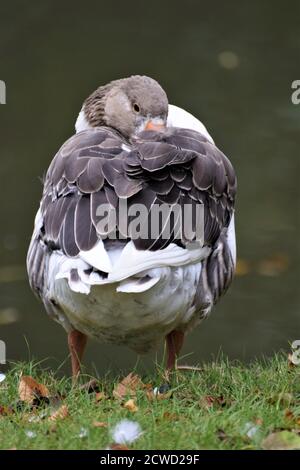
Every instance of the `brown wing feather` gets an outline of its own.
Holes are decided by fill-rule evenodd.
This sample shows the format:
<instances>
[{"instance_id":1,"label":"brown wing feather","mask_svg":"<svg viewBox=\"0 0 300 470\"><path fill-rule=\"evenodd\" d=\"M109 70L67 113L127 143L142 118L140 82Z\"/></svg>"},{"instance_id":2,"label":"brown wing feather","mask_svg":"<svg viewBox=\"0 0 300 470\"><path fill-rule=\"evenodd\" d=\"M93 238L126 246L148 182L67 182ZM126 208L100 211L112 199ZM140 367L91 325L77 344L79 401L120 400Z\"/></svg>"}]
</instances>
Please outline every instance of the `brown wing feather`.
<instances>
[{"instance_id":1,"label":"brown wing feather","mask_svg":"<svg viewBox=\"0 0 300 470\"><path fill-rule=\"evenodd\" d=\"M141 133L130 145L117 132L107 128L97 128L74 135L64 144L53 160L46 176L41 208L44 222L41 238L63 250L69 256L76 256L80 250L88 250L94 246L100 235L97 231L97 208L103 204L109 204L117 210L120 199L126 199L129 207L135 204L143 204L147 209L147 221L151 225L151 216L155 204L180 204L190 204L193 208L199 203L205 206L205 243L211 245L215 243L224 227L228 226L233 209L236 189L236 180L233 168L228 159L218 149L199 133L185 129L171 128L162 133L150 131ZM175 240L176 219L169 211L159 228L159 234L156 239L144 239L134 240L137 248L156 250L165 247L173 240L180 245L186 240ZM171 226L171 234L168 240L162 238L164 227L168 221ZM124 143L129 150L124 151Z\"/></svg>"},{"instance_id":2,"label":"brown wing feather","mask_svg":"<svg viewBox=\"0 0 300 470\"><path fill-rule=\"evenodd\" d=\"M228 226L233 211L236 188L236 179L234 170L230 162L221 151L200 134L192 130L172 128L163 133L145 132L141 134L135 142L135 146L140 156L140 165L144 170L144 174L147 178L146 185L156 192L158 199L162 202L169 204L179 203L181 207L188 204L191 206L191 213L195 214L195 204L199 203L204 205L205 224L204 229L204 244L212 245L216 242L223 228ZM150 242L146 240L135 243L142 249L149 248ZM160 182L156 174L164 174L164 179ZM151 249L157 249L157 244L152 245ZM195 220L192 216L191 225ZM180 240L175 241L180 244Z\"/></svg>"}]
</instances>

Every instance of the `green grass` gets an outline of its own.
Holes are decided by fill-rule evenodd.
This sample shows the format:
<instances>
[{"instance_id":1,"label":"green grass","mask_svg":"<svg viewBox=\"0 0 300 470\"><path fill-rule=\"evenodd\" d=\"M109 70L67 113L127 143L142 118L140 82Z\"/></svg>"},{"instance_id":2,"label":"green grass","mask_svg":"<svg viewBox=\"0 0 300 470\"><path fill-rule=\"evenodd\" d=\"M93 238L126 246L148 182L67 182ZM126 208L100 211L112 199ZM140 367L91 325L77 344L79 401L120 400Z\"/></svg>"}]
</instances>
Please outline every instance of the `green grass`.
<instances>
[{"instance_id":1,"label":"green grass","mask_svg":"<svg viewBox=\"0 0 300 470\"><path fill-rule=\"evenodd\" d=\"M88 393L77 386L73 388L69 378L59 379L50 370L43 371L32 363L14 365L7 374L5 381L0 384L0 406L13 408L13 413L6 416L7 408L2 409L0 420L0 449L105 449L112 441L110 431L116 423L123 419L129 419L139 422L144 434L129 447L135 449L259 449L264 438L275 430L300 428L300 367L288 368L286 356L277 355L270 359L257 361L248 366L238 363L230 363L223 359L203 366L203 372L178 372L172 379L172 396L166 399L149 401L144 390L138 390L136 400L138 410L134 413L124 408L120 402L112 397L112 390L121 378L99 380L100 389L109 397L97 403L94 393ZM53 411L51 405L44 405L32 411L29 405L21 406L18 402L18 384L21 373L31 375L39 382L45 384L53 395L61 394L62 402L68 406L70 416L53 424L46 416ZM159 371L153 375L142 378L143 382L156 386L164 383ZM96 428L92 425L95 420L107 423L107 427ZM247 431L257 425L256 431L251 437L247 436ZM28 437L28 431L33 431L34 437ZM81 430L86 436L80 437Z\"/></svg>"}]
</instances>

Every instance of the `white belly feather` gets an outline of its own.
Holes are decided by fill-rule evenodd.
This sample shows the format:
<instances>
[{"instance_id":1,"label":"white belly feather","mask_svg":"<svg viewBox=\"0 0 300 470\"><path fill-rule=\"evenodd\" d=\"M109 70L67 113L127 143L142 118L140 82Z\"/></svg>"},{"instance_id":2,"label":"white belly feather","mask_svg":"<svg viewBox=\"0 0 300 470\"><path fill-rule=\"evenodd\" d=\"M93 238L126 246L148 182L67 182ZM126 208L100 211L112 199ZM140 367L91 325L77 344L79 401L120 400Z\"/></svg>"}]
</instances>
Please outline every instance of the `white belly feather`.
<instances>
[{"instance_id":1,"label":"white belly feather","mask_svg":"<svg viewBox=\"0 0 300 470\"><path fill-rule=\"evenodd\" d=\"M178 326L185 328L191 319L195 310L193 303L201 270L201 262L181 267L157 268L144 273L143 277L131 277L127 284L128 292L119 292L122 283L116 283L100 285L93 285L88 295L84 295L71 289L67 279L57 279L51 283L50 294L60 305L69 321L74 327L88 335L102 341L120 344L125 344L135 350L145 352L155 345L162 337ZM155 285L141 292L129 292L129 285L134 291L134 286L139 284L141 279L151 279L151 275L159 278Z\"/></svg>"},{"instance_id":2,"label":"white belly feather","mask_svg":"<svg viewBox=\"0 0 300 470\"><path fill-rule=\"evenodd\" d=\"M191 245L190 249L184 249L172 244L160 251L137 251L132 242L106 250L101 239L91 253L80 254L77 258L67 258L62 252L56 252L51 255L48 276L48 296L60 305L69 323L74 327L90 336L106 341L125 344L137 350L147 350L166 334L178 327L186 327L194 312L193 303L201 272L201 261L208 256L210 248Z\"/></svg>"}]
</instances>

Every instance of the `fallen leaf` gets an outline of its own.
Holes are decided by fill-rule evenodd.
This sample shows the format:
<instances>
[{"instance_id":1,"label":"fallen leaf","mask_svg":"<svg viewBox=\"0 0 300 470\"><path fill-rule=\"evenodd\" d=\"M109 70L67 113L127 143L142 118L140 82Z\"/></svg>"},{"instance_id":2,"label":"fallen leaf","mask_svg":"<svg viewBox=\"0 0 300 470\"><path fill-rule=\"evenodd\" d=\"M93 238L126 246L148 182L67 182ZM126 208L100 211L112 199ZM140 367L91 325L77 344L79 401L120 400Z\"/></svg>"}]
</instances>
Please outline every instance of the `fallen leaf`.
<instances>
[{"instance_id":1,"label":"fallen leaf","mask_svg":"<svg viewBox=\"0 0 300 470\"><path fill-rule=\"evenodd\" d=\"M210 395L206 395L206 396L201 397L200 402L200 406L209 407L213 406L215 402L215 398L214 397Z\"/></svg>"},{"instance_id":2,"label":"fallen leaf","mask_svg":"<svg viewBox=\"0 0 300 470\"><path fill-rule=\"evenodd\" d=\"M285 412L285 417L286 419L294 421L295 417L293 412L290 409L286 409Z\"/></svg>"},{"instance_id":3,"label":"fallen leaf","mask_svg":"<svg viewBox=\"0 0 300 470\"><path fill-rule=\"evenodd\" d=\"M153 385L150 383L146 383L148 384L143 384L143 389L146 390L150 391L153 390Z\"/></svg>"},{"instance_id":4,"label":"fallen leaf","mask_svg":"<svg viewBox=\"0 0 300 470\"><path fill-rule=\"evenodd\" d=\"M8 416L13 414L14 412L12 408L5 406L0 405L0 416Z\"/></svg>"},{"instance_id":5,"label":"fallen leaf","mask_svg":"<svg viewBox=\"0 0 300 470\"><path fill-rule=\"evenodd\" d=\"M138 408L134 400L133 399L129 399L124 405L124 409L125 408L131 412L137 412L138 410Z\"/></svg>"},{"instance_id":6,"label":"fallen leaf","mask_svg":"<svg viewBox=\"0 0 300 470\"><path fill-rule=\"evenodd\" d=\"M18 391L20 400L27 403L32 404L36 400L40 400L45 398L49 398L49 392L48 388L44 385L37 382L30 376L21 376Z\"/></svg>"},{"instance_id":7,"label":"fallen leaf","mask_svg":"<svg viewBox=\"0 0 300 470\"><path fill-rule=\"evenodd\" d=\"M262 426L263 422L263 419L261 418L256 418L255 417L254 422L257 426Z\"/></svg>"},{"instance_id":8,"label":"fallen leaf","mask_svg":"<svg viewBox=\"0 0 300 470\"><path fill-rule=\"evenodd\" d=\"M95 396L96 401L99 402L99 401L106 400L108 398L106 394L103 392L97 392Z\"/></svg>"},{"instance_id":9,"label":"fallen leaf","mask_svg":"<svg viewBox=\"0 0 300 470\"><path fill-rule=\"evenodd\" d=\"M38 414L36 414L37 409L42 405L47 404L48 406L48 410L56 411L61 406L62 402L62 396L58 395L54 395L54 396L34 398L34 399L30 405L30 409L31 413L22 415L27 419L30 419L31 416L35 420L34 415L40 420L45 419L49 413L44 406ZM14 410L22 411L26 405L26 412L28 409L26 402L21 401L15 402Z\"/></svg>"},{"instance_id":10,"label":"fallen leaf","mask_svg":"<svg viewBox=\"0 0 300 470\"><path fill-rule=\"evenodd\" d=\"M109 424L105 422L95 421L93 423L93 427L104 428L106 428L108 425Z\"/></svg>"},{"instance_id":11,"label":"fallen leaf","mask_svg":"<svg viewBox=\"0 0 300 470\"><path fill-rule=\"evenodd\" d=\"M228 403L228 401L222 396L223 395L219 396L205 395L207 396L203 396L200 400L200 406L209 408L215 405L217 405L223 407L227 405Z\"/></svg>"},{"instance_id":12,"label":"fallen leaf","mask_svg":"<svg viewBox=\"0 0 300 470\"><path fill-rule=\"evenodd\" d=\"M122 400L127 396L135 397L137 389L142 388L143 388L143 383L138 375L131 373L130 373L117 385L113 391L113 394L114 398Z\"/></svg>"},{"instance_id":13,"label":"fallen leaf","mask_svg":"<svg viewBox=\"0 0 300 470\"><path fill-rule=\"evenodd\" d=\"M287 421L292 425L300 426L300 419L299 415L296 416L290 409L286 409L284 414ZM299 430L296 431L299 432Z\"/></svg>"},{"instance_id":14,"label":"fallen leaf","mask_svg":"<svg viewBox=\"0 0 300 470\"><path fill-rule=\"evenodd\" d=\"M129 448L125 445L112 443L109 447L112 450L129 450Z\"/></svg>"},{"instance_id":15,"label":"fallen leaf","mask_svg":"<svg viewBox=\"0 0 300 470\"><path fill-rule=\"evenodd\" d=\"M262 444L262 448L266 450L287 450L300 449L300 436L292 432L284 430L286 431L283 431L272 433L263 440Z\"/></svg>"},{"instance_id":16,"label":"fallen leaf","mask_svg":"<svg viewBox=\"0 0 300 470\"><path fill-rule=\"evenodd\" d=\"M55 421L64 419L68 417L69 415L69 413L67 405L61 405L58 409L51 414L49 418L49 421Z\"/></svg>"}]
</instances>

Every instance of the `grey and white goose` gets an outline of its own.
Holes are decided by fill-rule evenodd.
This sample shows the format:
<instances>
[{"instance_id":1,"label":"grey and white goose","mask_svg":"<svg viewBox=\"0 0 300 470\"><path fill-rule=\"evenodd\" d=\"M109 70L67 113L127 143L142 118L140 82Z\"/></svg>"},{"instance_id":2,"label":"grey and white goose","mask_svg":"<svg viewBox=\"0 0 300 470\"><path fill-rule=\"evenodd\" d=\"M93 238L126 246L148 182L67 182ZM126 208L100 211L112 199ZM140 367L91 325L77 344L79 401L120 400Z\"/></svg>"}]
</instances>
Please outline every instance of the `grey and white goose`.
<instances>
[{"instance_id":1,"label":"grey and white goose","mask_svg":"<svg viewBox=\"0 0 300 470\"><path fill-rule=\"evenodd\" d=\"M217 147L201 122L184 110L168 104L166 93L156 81L146 76L131 76L98 88L84 103L76 123L76 134L66 141L54 158L46 174L42 199L36 216L33 234L28 253L27 264L31 287L43 302L48 314L66 328L71 355L73 376L77 376L88 336L102 341L126 345L138 352L146 352L165 337L168 351L167 368L173 368L183 343L184 335L208 315L213 306L227 289L233 277L236 256L234 218L234 203L236 191L236 176L231 163ZM195 229L189 237L178 231L178 221L168 210L160 221L158 236L134 236L130 223L125 230L118 210L126 202L129 213L136 203L147 209L140 225L146 226L157 207L191 207L192 211L200 205L204 210L204 233L202 241L195 237ZM109 209L106 214L109 223L101 224L99 214L104 207ZM167 223L171 228L167 237L162 236ZM195 217L190 224L195 228Z\"/></svg>"}]
</instances>

